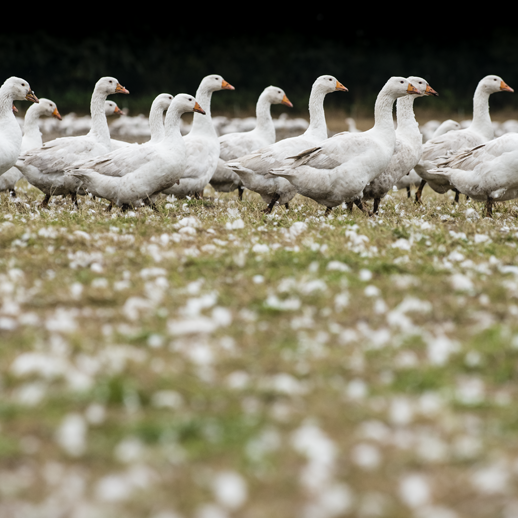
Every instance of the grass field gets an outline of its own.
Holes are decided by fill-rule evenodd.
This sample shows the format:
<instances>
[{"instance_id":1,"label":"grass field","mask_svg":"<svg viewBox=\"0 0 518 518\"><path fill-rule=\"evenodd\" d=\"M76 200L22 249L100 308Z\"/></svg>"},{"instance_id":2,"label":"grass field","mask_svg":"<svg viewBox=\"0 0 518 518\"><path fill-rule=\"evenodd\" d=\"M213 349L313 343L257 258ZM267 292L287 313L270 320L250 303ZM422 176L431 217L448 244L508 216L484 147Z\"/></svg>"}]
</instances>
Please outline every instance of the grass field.
<instances>
[{"instance_id":1,"label":"grass field","mask_svg":"<svg viewBox=\"0 0 518 518\"><path fill-rule=\"evenodd\" d=\"M518 325L517 204L496 205L494 219L483 218L483 206L463 199L459 205L426 189L420 208L399 191L383 200L378 218L337 207L328 218L315 202L299 197L265 217L261 198L247 191L241 204L235 194L217 194L207 187L205 200L161 200L158 214L147 208L132 212L104 212L105 202L81 198L79 211L67 200L55 199L47 210L37 209L38 192L24 184L15 203L5 192L0 200L0 518L227 518L330 518L343 516L397 518L513 518L518 516Z\"/></svg>"}]
</instances>

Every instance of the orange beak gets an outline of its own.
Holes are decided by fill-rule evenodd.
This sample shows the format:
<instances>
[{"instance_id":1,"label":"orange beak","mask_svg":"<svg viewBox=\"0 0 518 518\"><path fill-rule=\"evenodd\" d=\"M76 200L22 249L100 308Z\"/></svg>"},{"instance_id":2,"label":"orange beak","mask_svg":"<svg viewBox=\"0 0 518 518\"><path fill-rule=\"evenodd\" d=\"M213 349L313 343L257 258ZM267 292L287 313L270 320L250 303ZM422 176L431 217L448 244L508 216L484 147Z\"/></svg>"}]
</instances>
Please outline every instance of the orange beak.
<instances>
[{"instance_id":1,"label":"orange beak","mask_svg":"<svg viewBox=\"0 0 518 518\"><path fill-rule=\"evenodd\" d=\"M52 116L58 119L58 120L62 120L62 118L57 108L56 107L52 114Z\"/></svg>"},{"instance_id":2,"label":"orange beak","mask_svg":"<svg viewBox=\"0 0 518 518\"><path fill-rule=\"evenodd\" d=\"M117 106L116 107L114 110L114 114L120 115L124 115L123 111Z\"/></svg>"},{"instance_id":3,"label":"orange beak","mask_svg":"<svg viewBox=\"0 0 518 518\"><path fill-rule=\"evenodd\" d=\"M341 91L348 92L348 89L338 81L337 80L336 85L335 89L338 91Z\"/></svg>"},{"instance_id":4,"label":"orange beak","mask_svg":"<svg viewBox=\"0 0 518 518\"><path fill-rule=\"evenodd\" d=\"M227 81L223 80L222 83L222 89L235 90L235 88L230 84Z\"/></svg>"},{"instance_id":5,"label":"orange beak","mask_svg":"<svg viewBox=\"0 0 518 518\"><path fill-rule=\"evenodd\" d=\"M505 91L513 93L515 91L510 87L503 81L501 81L500 89L501 91Z\"/></svg>"},{"instance_id":6,"label":"orange beak","mask_svg":"<svg viewBox=\"0 0 518 518\"><path fill-rule=\"evenodd\" d=\"M127 89L118 83L116 87L115 93L119 93L128 94L130 93Z\"/></svg>"},{"instance_id":7,"label":"orange beak","mask_svg":"<svg viewBox=\"0 0 518 518\"><path fill-rule=\"evenodd\" d=\"M289 107L293 107L292 103L289 100L285 94L281 103Z\"/></svg>"},{"instance_id":8,"label":"orange beak","mask_svg":"<svg viewBox=\"0 0 518 518\"><path fill-rule=\"evenodd\" d=\"M427 86L425 91L426 95L430 95L437 96L439 95L433 88L428 85Z\"/></svg>"},{"instance_id":9,"label":"orange beak","mask_svg":"<svg viewBox=\"0 0 518 518\"><path fill-rule=\"evenodd\" d=\"M193 109L194 112L198 112L199 113L204 114L206 113L196 101L194 108Z\"/></svg>"},{"instance_id":10,"label":"orange beak","mask_svg":"<svg viewBox=\"0 0 518 518\"><path fill-rule=\"evenodd\" d=\"M39 100L36 96L32 90L27 94L25 99L36 103L39 103Z\"/></svg>"},{"instance_id":11,"label":"orange beak","mask_svg":"<svg viewBox=\"0 0 518 518\"><path fill-rule=\"evenodd\" d=\"M14 104L13 103L12 109L13 113L18 113L18 110Z\"/></svg>"},{"instance_id":12,"label":"orange beak","mask_svg":"<svg viewBox=\"0 0 518 518\"><path fill-rule=\"evenodd\" d=\"M419 95L420 93L414 86L409 83L407 90L407 93L414 94L415 94Z\"/></svg>"}]
</instances>

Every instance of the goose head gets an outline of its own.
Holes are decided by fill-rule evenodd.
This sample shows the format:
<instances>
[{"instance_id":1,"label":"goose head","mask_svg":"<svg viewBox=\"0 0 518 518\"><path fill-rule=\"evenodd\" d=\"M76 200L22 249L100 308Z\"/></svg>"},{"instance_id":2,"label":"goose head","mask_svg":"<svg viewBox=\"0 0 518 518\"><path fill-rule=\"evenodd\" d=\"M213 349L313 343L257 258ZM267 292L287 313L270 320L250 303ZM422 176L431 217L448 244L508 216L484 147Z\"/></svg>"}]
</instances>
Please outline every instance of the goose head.
<instances>
[{"instance_id":1,"label":"goose head","mask_svg":"<svg viewBox=\"0 0 518 518\"><path fill-rule=\"evenodd\" d=\"M515 91L510 87L503 81L501 77L494 75L488 75L479 82L477 89L480 88L487 93L490 94L502 91L511 92Z\"/></svg>"},{"instance_id":2,"label":"goose head","mask_svg":"<svg viewBox=\"0 0 518 518\"><path fill-rule=\"evenodd\" d=\"M330 75L323 75L318 77L313 84L313 88L317 88L324 91L324 92L328 93L336 91L342 91L347 92L348 90L345 86L340 83L336 78Z\"/></svg>"},{"instance_id":3,"label":"goose head","mask_svg":"<svg viewBox=\"0 0 518 518\"><path fill-rule=\"evenodd\" d=\"M235 88L220 76L215 74L204 77L200 85L200 89L202 87L212 92L221 90L225 89L230 90L235 90Z\"/></svg>"},{"instance_id":4,"label":"goose head","mask_svg":"<svg viewBox=\"0 0 518 518\"><path fill-rule=\"evenodd\" d=\"M192 95L184 94L177 94L172 101L169 109L175 108L179 113L196 112L205 115L205 111L201 107L196 100Z\"/></svg>"},{"instance_id":5,"label":"goose head","mask_svg":"<svg viewBox=\"0 0 518 518\"><path fill-rule=\"evenodd\" d=\"M105 95L109 95L118 93L129 94L129 91L121 85L116 78L107 76L108 77L101 77L96 84L94 91L101 93Z\"/></svg>"},{"instance_id":6,"label":"goose head","mask_svg":"<svg viewBox=\"0 0 518 518\"><path fill-rule=\"evenodd\" d=\"M36 103L40 102L32 90L28 82L20 78L12 76L5 81L1 88L1 90L7 91L9 96L14 100L28 100Z\"/></svg>"},{"instance_id":7,"label":"goose head","mask_svg":"<svg viewBox=\"0 0 518 518\"><path fill-rule=\"evenodd\" d=\"M52 101L48 99L44 98L39 98L39 105L31 105L27 111L35 111L41 116L55 117L59 120L63 120L57 108L56 104Z\"/></svg>"},{"instance_id":8,"label":"goose head","mask_svg":"<svg viewBox=\"0 0 518 518\"><path fill-rule=\"evenodd\" d=\"M415 76L411 76L407 78L410 82L419 92L418 96L438 96L439 94L432 88L431 88L426 80L420 77Z\"/></svg>"},{"instance_id":9,"label":"goose head","mask_svg":"<svg viewBox=\"0 0 518 518\"><path fill-rule=\"evenodd\" d=\"M273 86L269 86L263 91L266 95L267 100L272 104L283 104L289 107L293 107L292 103L289 100L283 90L277 87Z\"/></svg>"},{"instance_id":10,"label":"goose head","mask_svg":"<svg viewBox=\"0 0 518 518\"><path fill-rule=\"evenodd\" d=\"M154 100L152 104L151 110L155 109L153 108L161 109L162 111L166 111L169 107L173 99L173 95L166 93L162 93L157 96Z\"/></svg>"},{"instance_id":11,"label":"goose head","mask_svg":"<svg viewBox=\"0 0 518 518\"><path fill-rule=\"evenodd\" d=\"M106 116L110 116L114 114L120 115L124 115L124 112L119 108L115 102L106 100L108 101L105 101L105 114Z\"/></svg>"},{"instance_id":12,"label":"goose head","mask_svg":"<svg viewBox=\"0 0 518 518\"><path fill-rule=\"evenodd\" d=\"M403 77L395 76L390 78L384 86L382 92L386 93L396 98L402 97L406 95L421 95L418 89L414 87L410 81Z\"/></svg>"}]
</instances>

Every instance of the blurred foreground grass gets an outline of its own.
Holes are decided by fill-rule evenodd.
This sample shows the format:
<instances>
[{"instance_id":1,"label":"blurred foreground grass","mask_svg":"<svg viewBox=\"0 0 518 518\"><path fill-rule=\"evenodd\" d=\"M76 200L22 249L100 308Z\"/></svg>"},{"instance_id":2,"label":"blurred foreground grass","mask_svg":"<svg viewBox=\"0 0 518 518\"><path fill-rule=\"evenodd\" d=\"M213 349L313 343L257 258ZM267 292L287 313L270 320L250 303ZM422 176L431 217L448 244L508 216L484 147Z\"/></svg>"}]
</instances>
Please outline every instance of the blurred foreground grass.
<instances>
[{"instance_id":1,"label":"blurred foreground grass","mask_svg":"<svg viewBox=\"0 0 518 518\"><path fill-rule=\"evenodd\" d=\"M421 208L399 192L387 196L377 219L337 207L328 218L320 206L300 197L266 217L259 197L248 191L242 204L234 194L217 194L207 187L205 200L162 200L157 214L146 208L126 213L104 213L105 202L84 198L76 211L68 200L55 199L48 210L38 210L36 190L24 185L16 202L2 193L0 217L0 517L148 517L152 518L291 517L513 517L518 515L518 416L514 405L517 395L518 327L517 204L498 205L494 220L482 218L482 206L471 202L452 205L452 198L425 191Z\"/></svg>"}]
</instances>

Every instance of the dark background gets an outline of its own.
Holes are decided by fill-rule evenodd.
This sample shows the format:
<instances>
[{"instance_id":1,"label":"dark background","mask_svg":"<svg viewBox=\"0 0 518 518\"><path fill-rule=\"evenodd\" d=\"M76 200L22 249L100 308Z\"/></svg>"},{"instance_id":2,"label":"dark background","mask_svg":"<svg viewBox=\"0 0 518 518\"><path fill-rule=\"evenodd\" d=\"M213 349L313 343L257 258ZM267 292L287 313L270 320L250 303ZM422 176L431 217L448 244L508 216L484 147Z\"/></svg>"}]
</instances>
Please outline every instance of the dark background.
<instances>
[{"instance_id":1,"label":"dark background","mask_svg":"<svg viewBox=\"0 0 518 518\"><path fill-rule=\"evenodd\" d=\"M336 8L324 8L312 13L299 9L292 11L280 4L269 4L267 12L245 14L246 5L241 4L238 10L225 3L206 12L192 7L166 6L162 9L150 6L150 12L126 10L123 16L114 12L75 14L63 13L50 24L41 24L42 13L36 13L31 21L13 24L0 33L0 81L12 75L27 79L37 95L55 100L63 113L73 110L86 114L94 84L101 76L112 75L130 91L131 95L113 97L119 105L129 107L132 114L148 111L152 99L161 92L194 94L202 76L219 73L237 89L234 93L224 92L213 97L213 112L224 110L234 116L252 111L259 93L270 83L283 88L295 106L295 113L307 114L307 101L312 82L321 74L331 74L349 88L349 94L328 96L326 108L336 107L352 115L371 115L375 97L387 79L394 75L418 75L424 77L440 94L440 98L423 101L439 111L470 117L473 93L478 81L487 74L498 74L512 87L518 87L517 57L518 39L516 28L501 21L512 17L512 6L500 6L498 13L461 13L456 20L436 6L421 6L419 13L409 4L380 8L370 4L347 9L347 16L339 15ZM505 95L491 97L492 112L513 112L518 105L518 95Z\"/></svg>"}]
</instances>

